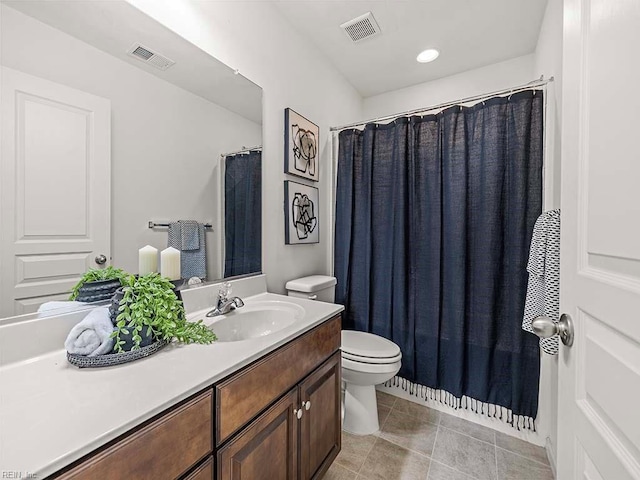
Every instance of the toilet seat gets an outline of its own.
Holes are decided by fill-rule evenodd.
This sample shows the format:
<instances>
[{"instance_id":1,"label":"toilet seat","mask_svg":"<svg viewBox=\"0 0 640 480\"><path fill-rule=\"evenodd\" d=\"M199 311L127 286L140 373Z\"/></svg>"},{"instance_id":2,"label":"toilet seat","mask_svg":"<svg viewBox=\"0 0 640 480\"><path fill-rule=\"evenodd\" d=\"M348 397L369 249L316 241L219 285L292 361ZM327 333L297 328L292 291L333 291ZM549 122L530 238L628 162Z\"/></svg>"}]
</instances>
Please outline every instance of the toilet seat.
<instances>
[{"instance_id":1,"label":"toilet seat","mask_svg":"<svg viewBox=\"0 0 640 480\"><path fill-rule=\"evenodd\" d=\"M387 364L394 363L401 360L402 357L401 353L393 357L368 357L357 355L342 350L342 358L351 360L355 362L371 364Z\"/></svg>"},{"instance_id":2,"label":"toilet seat","mask_svg":"<svg viewBox=\"0 0 640 480\"><path fill-rule=\"evenodd\" d=\"M348 330L341 331L341 347L343 359L349 359L356 362L371 364L390 364L401 360L402 356L399 346L393 342L377 335L365 332Z\"/></svg>"},{"instance_id":3,"label":"toilet seat","mask_svg":"<svg viewBox=\"0 0 640 480\"><path fill-rule=\"evenodd\" d=\"M350 371L361 373L380 374L391 373L395 374L400 368L401 362L397 361L393 363L380 364L372 363L363 363L354 361L343 357L342 360L342 368Z\"/></svg>"}]
</instances>

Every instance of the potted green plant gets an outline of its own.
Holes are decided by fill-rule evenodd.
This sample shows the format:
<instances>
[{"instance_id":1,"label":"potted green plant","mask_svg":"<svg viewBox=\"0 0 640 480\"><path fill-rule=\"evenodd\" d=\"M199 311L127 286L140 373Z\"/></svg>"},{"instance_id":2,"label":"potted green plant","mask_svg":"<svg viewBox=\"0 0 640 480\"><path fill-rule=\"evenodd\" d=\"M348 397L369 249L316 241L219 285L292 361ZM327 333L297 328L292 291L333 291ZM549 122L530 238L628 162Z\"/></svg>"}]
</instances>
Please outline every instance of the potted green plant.
<instances>
[{"instance_id":1,"label":"potted green plant","mask_svg":"<svg viewBox=\"0 0 640 480\"><path fill-rule=\"evenodd\" d=\"M90 303L106 300L111 298L116 290L121 287L123 279L129 275L121 269L109 266L103 269L91 269L87 271L73 288L69 300Z\"/></svg>"},{"instance_id":2,"label":"potted green plant","mask_svg":"<svg viewBox=\"0 0 640 480\"><path fill-rule=\"evenodd\" d=\"M187 322L182 301L178 299L174 291L174 286L171 281L155 273L139 277L129 276L123 280L123 285L116 293L112 301L111 313L115 328L112 336L115 340L114 351L118 353L139 349L149 343L160 340L169 341L175 338L178 342L209 344L216 340L215 334L203 324L201 320L194 322Z\"/></svg>"}]
</instances>

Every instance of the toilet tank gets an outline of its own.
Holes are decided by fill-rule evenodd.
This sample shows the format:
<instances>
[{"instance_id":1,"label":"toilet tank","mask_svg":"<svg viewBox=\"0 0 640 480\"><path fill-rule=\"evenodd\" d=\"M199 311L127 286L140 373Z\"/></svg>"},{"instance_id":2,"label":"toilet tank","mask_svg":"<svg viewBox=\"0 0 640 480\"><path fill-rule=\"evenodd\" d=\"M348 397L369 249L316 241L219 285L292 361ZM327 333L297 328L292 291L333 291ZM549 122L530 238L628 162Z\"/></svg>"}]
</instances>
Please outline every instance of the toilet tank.
<instances>
[{"instance_id":1,"label":"toilet tank","mask_svg":"<svg viewBox=\"0 0 640 480\"><path fill-rule=\"evenodd\" d=\"M321 301L330 303L334 303L336 279L335 277L320 275L312 275L287 282L286 287L289 296Z\"/></svg>"}]
</instances>

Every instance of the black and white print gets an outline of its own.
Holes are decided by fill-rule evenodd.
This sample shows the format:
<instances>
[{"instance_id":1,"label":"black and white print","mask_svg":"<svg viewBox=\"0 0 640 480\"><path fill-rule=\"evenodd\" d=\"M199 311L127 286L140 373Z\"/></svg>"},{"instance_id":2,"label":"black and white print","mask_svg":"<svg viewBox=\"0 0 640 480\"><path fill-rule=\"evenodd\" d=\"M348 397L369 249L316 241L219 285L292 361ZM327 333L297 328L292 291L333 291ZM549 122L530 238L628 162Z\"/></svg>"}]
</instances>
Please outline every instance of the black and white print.
<instances>
[{"instance_id":1,"label":"black and white print","mask_svg":"<svg viewBox=\"0 0 640 480\"><path fill-rule=\"evenodd\" d=\"M527 269L529 276L522 329L532 333L532 322L537 316L544 315L556 321L559 319L560 267L560 209L544 212L537 220L534 227ZM558 336L540 339L540 347L545 353L556 355L559 349Z\"/></svg>"},{"instance_id":2,"label":"black and white print","mask_svg":"<svg viewBox=\"0 0 640 480\"><path fill-rule=\"evenodd\" d=\"M319 181L318 144L319 146L319 127L288 107L285 111L285 173L296 175L310 180Z\"/></svg>"},{"instance_id":3,"label":"black and white print","mask_svg":"<svg viewBox=\"0 0 640 480\"><path fill-rule=\"evenodd\" d=\"M285 181L285 244L306 244L319 242L318 214L319 192L317 188L290 181Z\"/></svg>"}]
</instances>

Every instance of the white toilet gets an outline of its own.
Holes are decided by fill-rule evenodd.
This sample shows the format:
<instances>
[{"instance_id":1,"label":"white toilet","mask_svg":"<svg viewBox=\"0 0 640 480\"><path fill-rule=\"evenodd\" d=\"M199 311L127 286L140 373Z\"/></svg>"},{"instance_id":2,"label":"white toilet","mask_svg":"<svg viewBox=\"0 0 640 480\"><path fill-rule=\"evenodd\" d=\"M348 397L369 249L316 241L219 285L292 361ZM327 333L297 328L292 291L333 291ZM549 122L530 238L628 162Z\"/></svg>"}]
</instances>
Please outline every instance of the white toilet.
<instances>
[{"instance_id":1,"label":"white toilet","mask_svg":"<svg viewBox=\"0 0 640 480\"><path fill-rule=\"evenodd\" d=\"M342 378L345 383L343 430L358 435L373 434L379 430L375 385L381 384L394 377L400 369L402 356L398 345L380 336L363 332L342 330ZM290 281L286 285L288 295L333 303L334 298L336 278L320 275L315 275Z\"/></svg>"}]
</instances>

